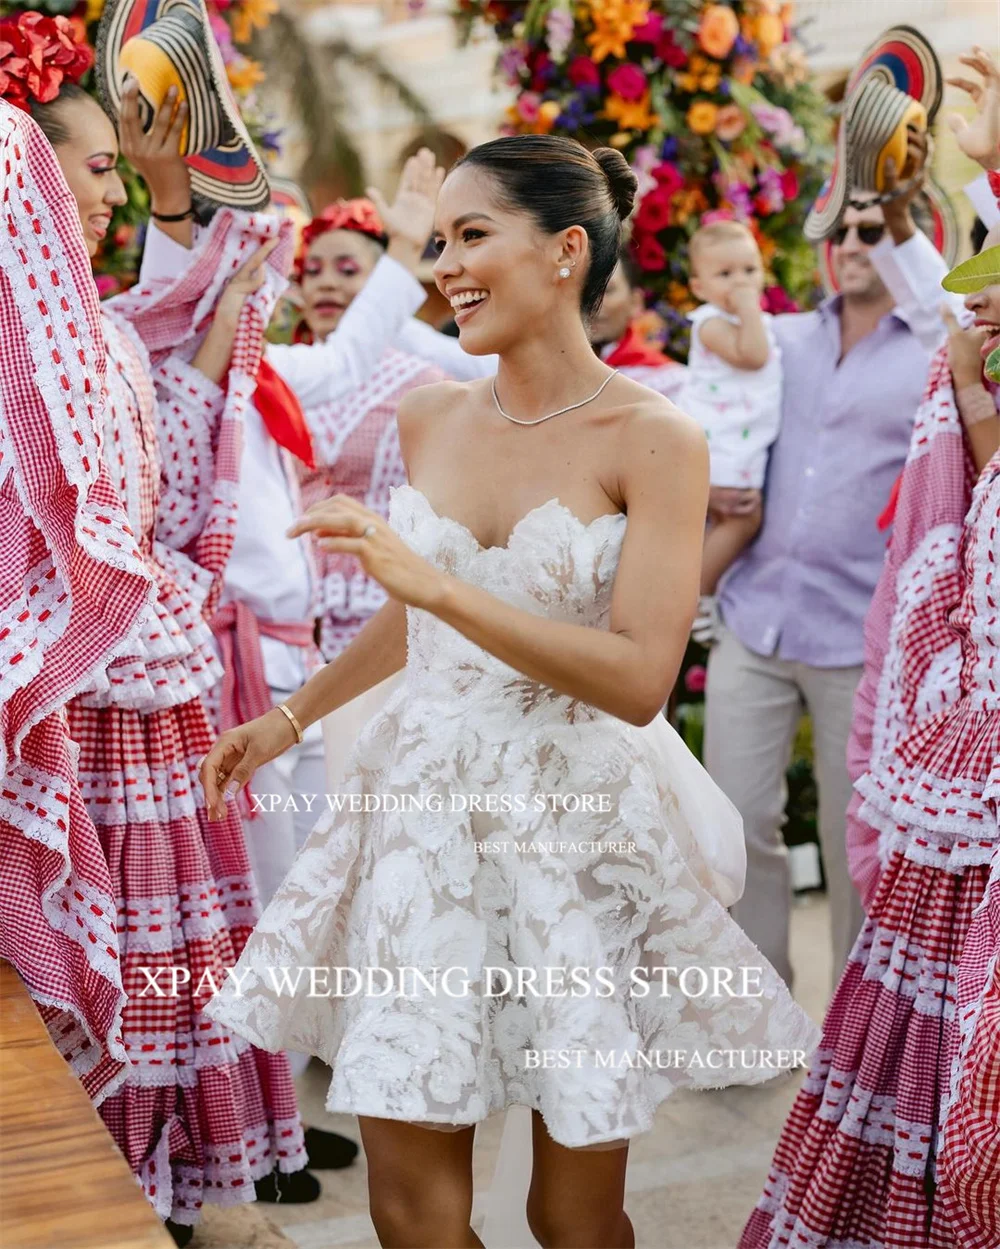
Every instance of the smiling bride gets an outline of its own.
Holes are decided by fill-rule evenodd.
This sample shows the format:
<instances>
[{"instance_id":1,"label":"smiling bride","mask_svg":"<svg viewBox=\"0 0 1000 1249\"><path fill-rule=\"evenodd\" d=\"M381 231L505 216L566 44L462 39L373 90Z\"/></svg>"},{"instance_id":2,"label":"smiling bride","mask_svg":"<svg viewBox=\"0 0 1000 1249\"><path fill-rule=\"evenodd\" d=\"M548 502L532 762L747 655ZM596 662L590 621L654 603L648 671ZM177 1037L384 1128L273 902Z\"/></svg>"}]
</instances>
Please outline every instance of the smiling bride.
<instances>
[{"instance_id":1,"label":"smiling bride","mask_svg":"<svg viewBox=\"0 0 1000 1249\"><path fill-rule=\"evenodd\" d=\"M403 669L402 679L359 733L341 789L346 793L442 795L438 809L331 811L320 820L249 941L237 967L241 993L224 987L208 1009L216 1020L265 1049L291 1048L321 1056L333 1070L327 1109L357 1114L368 1160L372 1218L383 1246L472 1246L472 1150L476 1124L510 1106L530 1107L534 1156L526 1218L541 1246L632 1246L635 1238L622 1202L629 1141L651 1127L656 1107L677 1088L759 1083L802 1061L817 1033L772 968L725 911L743 889L741 820L660 714L679 670L695 610L708 491L708 452L702 431L669 401L610 369L593 352L586 329L613 271L637 182L620 153L550 136L500 138L469 151L444 181L437 207L435 279L454 309L464 349L500 357L496 378L417 388L399 406L399 434L409 482L393 490L389 521L342 494L312 507L289 535L317 534L326 550L353 553L391 597L346 650L283 705L221 737L201 766L208 805L221 818L228 798L313 723ZM282 997L268 984L267 967L319 964L356 967L463 968L469 987L462 995ZM611 969L614 994L491 994L485 970L533 968L540 979L580 966ZM744 995L630 994L634 975L665 965L748 976L754 990ZM690 1063L534 1064L527 1057L544 1050L704 1056ZM511 810L472 809L449 795L523 794ZM534 803L536 794L611 796L600 802ZM744 1066L744 1052L768 1056Z\"/></svg>"}]
</instances>

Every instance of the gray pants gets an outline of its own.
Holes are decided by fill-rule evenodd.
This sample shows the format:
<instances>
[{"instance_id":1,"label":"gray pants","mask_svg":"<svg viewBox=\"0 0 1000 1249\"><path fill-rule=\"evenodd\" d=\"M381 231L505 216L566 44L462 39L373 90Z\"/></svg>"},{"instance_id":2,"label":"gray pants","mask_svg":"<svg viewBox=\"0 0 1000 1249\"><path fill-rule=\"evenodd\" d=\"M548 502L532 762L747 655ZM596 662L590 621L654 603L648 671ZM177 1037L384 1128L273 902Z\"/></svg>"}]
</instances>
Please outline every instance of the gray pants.
<instances>
[{"instance_id":1,"label":"gray pants","mask_svg":"<svg viewBox=\"0 0 1000 1249\"><path fill-rule=\"evenodd\" d=\"M805 705L812 719L815 773L819 797L818 830L830 905L835 981L840 976L863 921L863 908L848 874L845 847L845 814L853 791L846 768L846 750L852 715L853 698L862 667L821 668L752 653L727 629L712 648L707 667L705 751L705 767L743 815L748 860L745 892L732 911L733 916L789 985L792 977L789 955L790 875L787 853L781 831L787 799L786 774L798 721Z\"/></svg>"}]
</instances>

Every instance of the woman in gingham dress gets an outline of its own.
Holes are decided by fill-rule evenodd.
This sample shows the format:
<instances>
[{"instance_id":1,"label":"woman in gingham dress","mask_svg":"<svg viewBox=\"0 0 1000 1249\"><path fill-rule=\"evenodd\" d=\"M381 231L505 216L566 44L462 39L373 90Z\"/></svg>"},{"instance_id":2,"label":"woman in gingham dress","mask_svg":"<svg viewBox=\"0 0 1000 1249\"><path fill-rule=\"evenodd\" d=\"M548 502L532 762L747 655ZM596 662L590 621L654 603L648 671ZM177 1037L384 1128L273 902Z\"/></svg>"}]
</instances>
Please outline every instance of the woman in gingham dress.
<instances>
[{"instance_id":1,"label":"woman in gingham dress","mask_svg":"<svg viewBox=\"0 0 1000 1249\"><path fill-rule=\"evenodd\" d=\"M203 1016L202 1008L239 954L256 920L257 908L239 816L233 808L219 824L206 820L196 768L214 740L200 694L222 676L207 625L232 541L241 412L252 390L266 325L290 244L288 229L269 219L241 217L223 209L206 232L199 265L185 279L135 289L105 306L102 321L108 356L103 456L158 592L134 645L111 661L67 707L70 732L78 745L80 790L101 839L117 901L120 964L127 1001L121 1024L130 1065L125 1083L99 1106L102 1117L156 1209L181 1244L189 1238L204 1199L224 1204L254 1200L254 1180L305 1166L302 1134L287 1057L257 1051ZM125 192L115 170L118 137L99 105L77 88L64 86L54 102L29 107L52 143L73 193L92 256ZM213 319L200 343L196 332L209 308ZM280 248L273 267L265 262L276 241Z\"/></svg>"},{"instance_id":2,"label":"woman in gingham dress","mask_svg":"<svg viewBox=\"0 0 1000 1249\"><path fill-rule=\"evenodd\" d=\"M997 798L1000 793L1000 688L995 677L1000 650L1000 619L993 574L1000 555L1000 454L996 452L979 475L959 543L959 599L947 620L959 647L958 685L948 705L918 722L855 783L862 800L857 817L879 834L883 867L869 905L868 916L827 1015L823 1039L778 1144L764 1192L743 1233L739 1249L785 1246L880 1249L996 1249L997 1237L985 1229L942 1163L942 1126L963 1068L958 1061L963 1032L973 1025L960 1019L969 984L982 984L992 975L986 943L974 934L983 921L991 863L998 854ZM980 317L984 294L966 297L966 305ZM993 446L997 442L995 394L990 395ZM994 286L995 320L1000 324L1000 288Z\"/></svg>"},{"instance_id":3,"label":"woman in gingham dress","mask_svg":"<svg viewBox=\"0 0 1000 1249\"><path fill-rule=\"evenodd\" d=\"M124 1080L128 1063L121 1036L123 990L116 931L114 890L98 836L81 798L63 706L127 641L149 603L154 587L98 452L105 360L96 293L75 202L48 142L27 114L0 99L0 342L0 634L0 955L14 963L60 1051L97 1105Z\"/></svg>"}]
</instances>

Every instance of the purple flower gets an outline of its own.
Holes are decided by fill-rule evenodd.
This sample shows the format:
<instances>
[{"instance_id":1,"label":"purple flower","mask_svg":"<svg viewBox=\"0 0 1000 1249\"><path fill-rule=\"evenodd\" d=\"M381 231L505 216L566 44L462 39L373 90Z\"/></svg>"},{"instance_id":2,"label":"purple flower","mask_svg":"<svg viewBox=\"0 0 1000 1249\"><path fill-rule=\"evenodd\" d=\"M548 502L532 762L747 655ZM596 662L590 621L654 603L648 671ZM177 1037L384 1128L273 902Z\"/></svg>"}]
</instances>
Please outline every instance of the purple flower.
<instances>
[{"instance_id":1,"label":"purple flower","mask_svg":"<svg viewBox=\"0 0 1000 1249\"><path fill-rule=\"evenodd\" d=\"M517 85L521 72L526 69L526 58L523 48L519 45L512 45L504 49L499 58L498 65L509 85Z\"/></svg>"},{"instance_id":2,"label":"purple flower","mask_svg":"<svg viewBox=\"0 0 1000 1249\"><path fill-rule=\"evenodd\" d=\"M672 136L667 136L664 141L661 150L661 156L663 160L672 160L677 156L678 145L676 137Z\"/></svg>"},{"instance_id":3,"label":"purple flower","mask_svg":"<svg viewBox=\"0 0 1000 1249\"><path fill-rule=\"evenodd\" d=\"M552 59L557 62L561 62L564 58L573 38L575 26L574 18L568 10L555 8L549 12L546 21L547 42Z\"/></svg>"}]
</instances>

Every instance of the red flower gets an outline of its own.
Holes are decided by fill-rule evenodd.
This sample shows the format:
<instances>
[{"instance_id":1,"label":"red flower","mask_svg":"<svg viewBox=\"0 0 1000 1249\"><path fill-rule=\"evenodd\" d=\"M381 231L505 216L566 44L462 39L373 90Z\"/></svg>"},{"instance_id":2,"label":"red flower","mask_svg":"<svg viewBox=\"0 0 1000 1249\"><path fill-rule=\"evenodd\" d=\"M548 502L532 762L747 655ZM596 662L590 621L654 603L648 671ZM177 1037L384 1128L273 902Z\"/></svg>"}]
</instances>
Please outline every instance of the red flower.
<instances>
[{"instance_id":1,"label":"red flower","mask_svg":"<svg viewBox=\"0 0 1000 1249\"><path fill-rule=\"evenodd\" d=\"M650 191L642 200L635 218L635 226L643 231L655 234L669 226L671 219L671 192L663 187L659 186L654 190Z\"/></svg>"},{"instance_id":2,"label":"red flower","mask_svg":"<svg viewBox=\"0 0 1000 1249\"><path fill-rule=\"evenodd\" d=\"M534 91L539 92L544 91L547 84L547 71L554 65L551 59L543 50L528 64L532 75L531 86Z\"/></svg>"},{"instance_id":3,"label":"red flower","mask_svg":"<svg viewBox=\"0 0 1000 1249\"><path fill-rule=\"evenodd\" d=\"M607 82L610 89L624 99L631 101L637 101L642 99L648 86L646 75L638 65L627 62L616 67L608 76Z\"/></svg>"},{"instance_id":4,"label":"red flower","mask_svg":"<svg viewBox=\"0 0 1000 1249\"><path fill-rule=\"evenodd\" d=\"M663 34L663 17L660 13L651 12L643 25L634 28L630 37L631 42L650 44L657 44Z\"/></svg>"},{"instance_id":5,"label":"red flower","mask_svg":"<svg viewBox=\"0 0 1000 1249\"><path fill-rule=\"evenodd\" d=\"M0 96L18 107L25 108L30 97L43 104L54 99L64 81L77 81L93 64L93 50L79 37L76 26L64 16L48 17L41 13L29 11L0 23Z\"/></svg>"},{"instance_id":6,"label":"red flower","mask_svg":"<svg viewBox=\"0 0 1000 1249\"><path fill-rule=\"evenodd\" d=\"M800 189L799 179L796 172L793 168L789 168L782 171L780 184L782 195L786 201L793 201L798 197Z\"/></svg>"},{"instance_id":7,"label":"red flower","mask_svg":"<svg viewBox=\"0 0 1000 1249\"><path fill-rule=\"evenodd\" d=\"M636 259L643 270L651 272L659 272L666 268L667 258L665 250L654 236L643 234L635 248Z\"/></svg>"},{"instance_id":8,"label":"red flower","mask_svg":"<svg viewBox=\"0 0 1000 1249\"><path fill-rule=\"evenodd\" d=\"M600 74L597 66L588 56L577 55L570 64L567 72L570 80L576 87L592 87L596 88L600 86Z\"/></svg>"},{"instance_id":9,"label":"red flower","mask_svg":"<svg viewBox=\"0 0 1000 1249\"><path fill-rule=\"evenodd\" d=\"M699 693L704 691L706 686L707 673L705 667L701 665L692 665L686 672L684 676L684 683L688 692L693 693Z\"/></svg>"},{"instance_id":10,"label":"red flower","mask_svg":"<svg viewBox=\"0 0 1000 1249\"><path fill-rule=\"evenodd\" d=\"M650 172L666 195L671 196L682 188L684 184L684 178L680 171L674 163L669 161L658 164Z\"/></svg>"},{"instance_id":11,"label":"red flower","mask_svg":"<svg viewBox=\"0 0 1000 1249\"><path fill-rule=\"evenodd\" d=\"M780 286L772 285L764 289L762 306L765 311L775 315L800 311L797 304Z\"/></svg>"},{"instance_id":12,"label":"red flower","mask_svg":"<svg viewBox=\"0 0 1000 1249\"><path fill-rule=\"evenodd\" d=\"M656 46L656 56L668 66L676 69L683 68L688 63L688 54L674 42L674 33L670 30L665 30Z\"/></svg>"},{"instance_id":13,"label":"red flower","mask_svg":"<svg viewBox=\"0 0 1000 1249\"><path fill-rule=\"evenodd\" d=\"M754 197L753 203L754 209L759 216L764 217L771 215L775 211L772 201L766 196L762 195L758 195Z\"/></svg>"}]
</instances>

